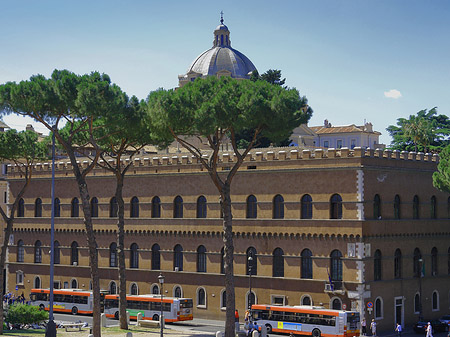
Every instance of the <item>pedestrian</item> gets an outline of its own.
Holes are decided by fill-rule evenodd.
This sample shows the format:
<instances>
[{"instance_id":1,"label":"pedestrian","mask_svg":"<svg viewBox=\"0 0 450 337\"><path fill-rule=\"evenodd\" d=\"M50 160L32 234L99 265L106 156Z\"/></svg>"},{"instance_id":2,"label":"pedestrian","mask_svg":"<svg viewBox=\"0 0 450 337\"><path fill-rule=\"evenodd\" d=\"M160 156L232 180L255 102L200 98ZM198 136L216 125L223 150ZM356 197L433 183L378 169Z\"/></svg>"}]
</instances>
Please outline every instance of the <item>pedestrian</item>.
<instances>
[{"instance_id":1,"label":"pedestrian","mask_svg":"<svg viewBox=\"0 0 450 337\"><path fill-rule=\"evenodd\" d=\"M365 337L367 333L366 326L366 321L364 317L361 322L361 328L363 337L364 335Z\"/></svg>"},{"instance_id":2,"label":"pedestrian","mask_svg":"<svg viewBox=\"0 0 450 337\"><path fill-rule=\"evenodd\" d=\"M430 322L428 322L426 330L426 337L433 337L432 330L432 326Z\"/></svg>"},{"instance_id":3,"label":"pedestrian","mask_svg":"<svg viewBox=\"0 0 450 337\"><path fill-rule=\"evenodd\" d=\"M372 336L376 337L377 336L376 329L376 325L377 325L374 319L373 318L370 326L372 334Z\"/></svg>"},{"instance_id":4,"label":"pedestrian","mask_svg":"<svg viewBox=\"0 0 450 337\"><path fill-rule=\"evenodd\" d=\"M239 331L240 330L239 319L239 314L237 308L235 311L235 331Z\"/></svg>"},{"instance_id":5,"label":"pedestrian","mask_svg":"<svg viewBox=\"0 0 450 337\"><path fill-rule=\"evenodd\" d=\"M396 326L395 330L397 333L398 337L401 337L402 329L402 327L400 323L397 323Z\"/></svg>"}]
</instances>

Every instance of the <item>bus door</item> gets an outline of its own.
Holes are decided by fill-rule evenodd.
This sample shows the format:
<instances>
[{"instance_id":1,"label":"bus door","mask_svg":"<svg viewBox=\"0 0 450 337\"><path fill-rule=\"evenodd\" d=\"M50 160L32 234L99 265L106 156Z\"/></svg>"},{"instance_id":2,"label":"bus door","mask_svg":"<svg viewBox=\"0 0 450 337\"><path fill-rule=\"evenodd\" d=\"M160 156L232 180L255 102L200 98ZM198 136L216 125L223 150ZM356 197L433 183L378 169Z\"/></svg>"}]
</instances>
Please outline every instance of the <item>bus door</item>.
<instances>
[{"instance_id":1,"label":"bus door","mask_svg":"<svg viewBox=\"0 0 450 337\"><path fill-rule=\"evenodd\" d=\"M338 318L339 332L339 334L344 334L344 324L345 326L344 318L342 314L340 314Z\"/></svg>"}]
</instances>

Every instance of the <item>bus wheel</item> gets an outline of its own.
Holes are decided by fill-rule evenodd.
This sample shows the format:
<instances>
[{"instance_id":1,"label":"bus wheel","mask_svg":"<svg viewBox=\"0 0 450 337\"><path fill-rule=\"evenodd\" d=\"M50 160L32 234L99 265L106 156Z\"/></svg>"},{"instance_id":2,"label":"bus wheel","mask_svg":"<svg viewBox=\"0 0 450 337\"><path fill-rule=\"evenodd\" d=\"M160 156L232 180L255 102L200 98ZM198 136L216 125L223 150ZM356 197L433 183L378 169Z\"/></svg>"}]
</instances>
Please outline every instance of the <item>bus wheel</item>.
<instances>
[{"instance_id":1,"label":"bus wheel","mask_svg":"<svg viewBox=\"0 0 450 337\"><path fill-rule=\"evenodd\" d=\"M45 310L45 307L42 303L39 307L39 310L42 310L40 311Z\"/></svg>"},{"instance_id":2,"label":"bus wheel","mask_svg":"<svg viewBox=\"0 0 450 337\"><path fill-rule=\"evenodd\" d=\"M118 320L119 320L119 313L117 310L114 315L114 318Z\"/></svg>"},{"instance_id":3,"label":"bus wheel","mask_svg":"<svg viewBox=\"0 0 450 337\"><path fill-rule=\"evenodd\" d=\"M74 306L71 311L71 312L73 315L77 315L78 313L78 308Z\"/></svg>"},{"instance_id":4,"label":"bus wheel","mask_svg":"<svg viewBox=\"0 0 450 337\"><path fill-rule=\"evenodd\" d=\"M320 337L321 335L321 331L318 329L314 329L312 332L312 336L315 337Z\"/></svg>"},{"instance_id":5,"label":"bus wheel","mask_svg":"<svg viewBox=\"0 0 450 337\"><path fill-rule=\"evenodd\" d=\"M159 321L159 315L155 314L154 314L152 318L152 320L157 321Z\"/></svg>"},{"instance_id":6,"label":"bus wheel","mask_svg":"<svg viewBox=\"0 0 450 337\"><path fill-rule=\"evenodd\" d=\"M266 326L267 332L268 333L272 333L272 326L269 324L264 325Z\"/></svg>"}]
</instances>

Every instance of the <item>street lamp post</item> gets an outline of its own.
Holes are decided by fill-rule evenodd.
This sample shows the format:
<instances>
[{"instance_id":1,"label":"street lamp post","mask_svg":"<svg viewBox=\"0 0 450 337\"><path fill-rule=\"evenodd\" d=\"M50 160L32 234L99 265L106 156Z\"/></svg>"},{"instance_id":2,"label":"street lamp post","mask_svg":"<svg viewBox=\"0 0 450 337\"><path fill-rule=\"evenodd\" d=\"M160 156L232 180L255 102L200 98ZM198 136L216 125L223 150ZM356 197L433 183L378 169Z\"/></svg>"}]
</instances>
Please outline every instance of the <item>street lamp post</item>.
<instances>
[{"instance_id":1,"label":"street lamp post","mask_svg":"<svg viewBox=\"0 0 450 337\"><path fill-rule=\"evenodd\" d=\"M158 280L160 284L161 305L160 318L160 337L163 337L164 320L163 311L163 288L165 277L160 273L159 277L158 275Z\"/></svg>"},{"instance_id":2,"label":"street lamp post","mask_svg":"<svg viewBox=\"0 0 450 337\"><path fill-rule=\"evenodd\" d=\"M248 257L248 261L249 279L249 289L248 306L249 312L251 312L252 298L252 285L251 281L252 273L252 265L253 259L251 255ZM250 317L251 319L251 316Z\"/></svg>"},{"instance_id":3,"label":"street lamp post","mask_svg":"<svg viewBox=\"0 0 450 337\"><path fill-rule=\"evenodd\" d=\"M56 337L56 325L54 321L53 311L54 293L53 295L54 281L54 221L55 213L54 215L55 199L55 134L56 126L53 126L52 131L52 165L51 188L51 236L50 259L50 280L49 317L49 321L47 324L45 336L48 337Z\"/></svg>"},{"instance_id":4,"label":"street lamp post","mask_svg":"<svg viewBox=\"0 0 450 337\"><path fill-rule=\"evenodd\" d=\"M421 258L420 257L418 261L419 263L419 285L419 319L421 320L423 319L422 300L422 275L423 263L423 259Z\"/></svg>"}]
</instances>

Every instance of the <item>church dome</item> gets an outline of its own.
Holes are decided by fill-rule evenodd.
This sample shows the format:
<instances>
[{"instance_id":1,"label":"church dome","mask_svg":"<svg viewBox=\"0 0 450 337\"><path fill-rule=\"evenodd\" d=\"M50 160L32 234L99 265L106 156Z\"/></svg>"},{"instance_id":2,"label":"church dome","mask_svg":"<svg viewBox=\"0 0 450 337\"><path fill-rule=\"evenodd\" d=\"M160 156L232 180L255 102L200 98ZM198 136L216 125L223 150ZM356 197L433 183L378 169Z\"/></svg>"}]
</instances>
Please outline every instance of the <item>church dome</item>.
<instances>
[{"instance_id":1,"label":"church dome","mask_svg":"<svg viewBox=\"0 0 450 337\"><path fill-rule=\"evenodd\" d=\"M228 76L239 79L249 79L251 74L256 68L250 60L242 53L231 47L230 32L227 26L223 24L223 16L221 19L221 23L214 31L214 36L213 47L200 54L192 63L188 69L186 75L179 75L179 83L180 87L189 82L194 80L199 77L214 76Z\"/></svg>"}]
</instances>

